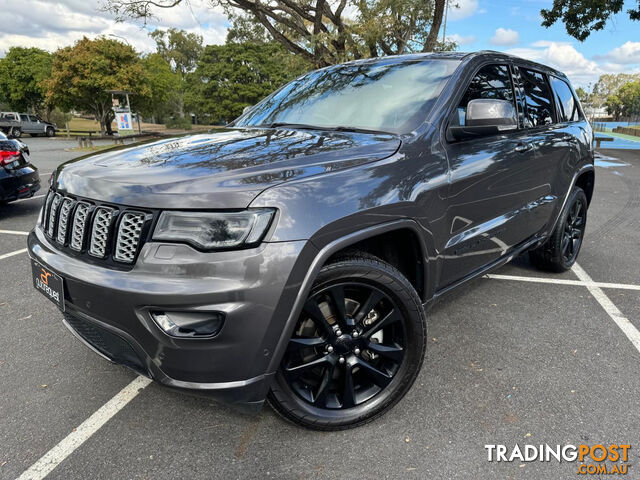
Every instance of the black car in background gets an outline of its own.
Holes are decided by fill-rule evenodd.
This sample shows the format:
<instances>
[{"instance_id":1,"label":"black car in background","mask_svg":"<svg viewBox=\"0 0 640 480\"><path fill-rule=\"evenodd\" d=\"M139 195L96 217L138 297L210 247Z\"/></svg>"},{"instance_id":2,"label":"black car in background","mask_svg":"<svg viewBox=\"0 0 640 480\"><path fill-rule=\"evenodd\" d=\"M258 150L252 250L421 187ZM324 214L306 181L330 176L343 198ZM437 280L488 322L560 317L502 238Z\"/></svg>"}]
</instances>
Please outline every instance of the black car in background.
<instances>
[{"instance_id":1,"label":"black car in background","mask_svg":"<svg viewBox=\"0 0 640 480\"><path fill-rule=\"evenodd\" d=\"M30 163L29 152L29 148L23 143L15 139L8 139L5 134L0 132L0 204L5 203L22 198L27 198L33 196L40 188L40 180L38 170L35 166Z\"/></svg>"},{"instance_id":2,"label":"black car in background","mask_svg":"<svg viewBox=\"0 0 640 480\"><path fill-rule=\"evenodd\" d=\"M280 415L305 427L329 430L357 426L383 414L404 396L419 373L427 345L427 307L446 292L528 251L535 266L558 272L571 269L581 248L594 185L593 134L566 75L546 66L496 52L462 53L454 52L367 59L313 71L289 83L246 112L230 126L209 133L162 140L72 160L56 169L40 220L28 238L34 286L64 312L64 324L97 353L166 385L259 409L266 398ZM427 369L446 368L431 361Z\"/></svg>"}]
</instances>

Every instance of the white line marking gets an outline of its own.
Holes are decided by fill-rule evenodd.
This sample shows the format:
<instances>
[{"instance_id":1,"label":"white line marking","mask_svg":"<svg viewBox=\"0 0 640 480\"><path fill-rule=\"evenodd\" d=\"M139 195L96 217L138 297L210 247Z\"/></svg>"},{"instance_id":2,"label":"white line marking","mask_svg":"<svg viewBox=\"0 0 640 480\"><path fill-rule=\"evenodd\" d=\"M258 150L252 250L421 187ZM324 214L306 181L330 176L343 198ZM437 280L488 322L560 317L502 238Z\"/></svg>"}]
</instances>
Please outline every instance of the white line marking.
<instances>
[{"instance_id":1,"label":"white line marking","mask_svg":"<svg viewBox=\"0 0 640 480\"><path fill-rule=\"evenodd\" d=\"M26 201L34 199L41 198L47 196L44 194L40 195L35 195L31 197L27 198L20 199L10 202L11 203L17 203Z\"/></svg>"},{"instance_id":2,"label":"white line marking","mask_svg":"<svg viewBox=\"0 0 640 480\"><path fill-rule=\"evenodd\" d=\"M54 172L46 172L42 173L39 173L40 176L45 176L50 175L52 175L50 174Z\"/></svg>"},{"instance_id":3,"label":"white line marking","mask_svg":"<svg viewBox=\"0 0 640 480\"><path fill-rule=\"evenodd\" d=\"M577 280L559 279L535 277L515 276L510 275L488 274L484 276L491 279L506 280L540 283L567 285L574 285L587 287L591 286L595 287L632 290L636 290L640 291L640 285L599 282Z\"/></svg>"},{"instance_id":4,"label":"white line marking","mask_svg":"<svg viewBox=\"0 0 640 480\"><path fill-rule=\"evenodd\" d=\"M602 290L599 286L591 285L586 287L611 318L618 326L632 343L640 353L640 332L619 310ZM575 263L572 268L575 274L583 281L591 284L595 283L581 266Z\"/></svg>"},{"instance_id":5,"label":"white line marking","mask_svg":"<svg viewBox=\"0 0 640 480\"><path fill-rule=\"evenodd\" d=\"M27 470L20 475L17 480L39 480L44 478L57 466L78 448L134 398L138 395L140 391L150 384L152 380L139 376L130 383L54 447L50 450Z\"/></svg>"},{"instance_id":6,"label":"white line marking","mask_svg":"<svg viewBox=\"0 0 640 480\"><path fill-rule=\"evenodd\" d=\"M22 235L26 236L30 233L28 232L22 231L4 230L0 230L0 234L5 234Z\"/></svg>"},{"instance_id":7,"label":"white line marking","mask_svg":"<svg viewBox=\"0 0 640 480\"><path fill-rule=\"evenodd\" d=\"M0 260L16 255L27 252L27 248L23 248L25 249L22 249L5 254L0 255Z\"/></svg>"}]
</instances>

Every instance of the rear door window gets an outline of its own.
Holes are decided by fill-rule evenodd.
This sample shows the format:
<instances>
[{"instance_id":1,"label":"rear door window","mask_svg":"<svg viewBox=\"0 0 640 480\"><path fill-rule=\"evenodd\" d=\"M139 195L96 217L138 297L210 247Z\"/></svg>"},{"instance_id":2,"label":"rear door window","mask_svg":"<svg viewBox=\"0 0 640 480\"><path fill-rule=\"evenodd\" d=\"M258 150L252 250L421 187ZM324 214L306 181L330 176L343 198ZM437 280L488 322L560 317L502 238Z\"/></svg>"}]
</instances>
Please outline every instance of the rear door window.
<instances>
[{"instance_id":1,"label":"rear door window","mask_svg":"<svg viewBox=\"0 0 640 480\"><path fill-rule=\"evenodd\" d=\"M453 118L452 124L462 126L466 125L466 112L469 101L476 99L499 99L508 101L514 104L514 98L511 77L509 69L507 65L488 65L481 68L474 77L461 100L458 106L457 113L457 117Z\"/></svg>"},{"instance_id":2,"label":"rear door window","mask_svg":"<svg viewBox=\"0 0 640 480\"><path fill-rule=\"evenodd\" d=\"M25 114L21 114L20 117L21 121L27 122L29 121L29 117Z\"/></svg>"},{"instance_id":3,"label":"rear door window","mask_svg":"<svg viewBox=\"0 0 640 480\"><path fill-rule=\"evenodd\" d=\"M519 67L524 97L524 128L532 128L552 124L554 116L552 97L551 91L545 75L539 72Z\"/></svg>"},{"instance_id":4,"label":"rear door window","mask_svg":"<svg viewBox=\"0 0 640 480\"><path fill-rule=\"evenodd\" d=\"M563 80L554 76L550 76L551 83L555 96L559 119L564 122L579 121L580 119L580 114L577 102L568 84Z\"/></svg>"}]
</instances>

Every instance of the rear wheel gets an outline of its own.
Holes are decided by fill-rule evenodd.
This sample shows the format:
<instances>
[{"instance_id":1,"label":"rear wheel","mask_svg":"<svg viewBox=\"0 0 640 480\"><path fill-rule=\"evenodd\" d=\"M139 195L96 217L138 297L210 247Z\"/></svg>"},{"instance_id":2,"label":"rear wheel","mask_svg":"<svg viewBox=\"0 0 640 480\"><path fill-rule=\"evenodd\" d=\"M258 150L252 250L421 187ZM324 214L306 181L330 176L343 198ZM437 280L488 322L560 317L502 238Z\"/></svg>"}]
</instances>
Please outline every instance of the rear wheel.
<instances>
[{"instance_id":1,"label":"rear wheel","mask_svg":"<svg viewBox=\"0 0 640 480\"><path fill-rule=\"evenodd\" d=\"M584 192L580 187L574 187L565 206L558 223L547 243L534 250L530 251L530 258L533 264L542 269L557 272L565 271L571 268L577 258L583 241L587 218L588 201Z\"/></svg>"},{"instance_id":2,"label":"rear wheel","mask_svg":"<svg viewBox=\"0 0 640 480\"><path fill-rule=\"evenodd\" d=\"M386 412L402 398L412 385L420 369L426 345L426 321L421 302L414 288L398 270L374 257L354 255L323 267L300 315L268 398L273 408L288 420L308 428L324 430L339 430L363 424Z\"/></svg>"}]
</instances>

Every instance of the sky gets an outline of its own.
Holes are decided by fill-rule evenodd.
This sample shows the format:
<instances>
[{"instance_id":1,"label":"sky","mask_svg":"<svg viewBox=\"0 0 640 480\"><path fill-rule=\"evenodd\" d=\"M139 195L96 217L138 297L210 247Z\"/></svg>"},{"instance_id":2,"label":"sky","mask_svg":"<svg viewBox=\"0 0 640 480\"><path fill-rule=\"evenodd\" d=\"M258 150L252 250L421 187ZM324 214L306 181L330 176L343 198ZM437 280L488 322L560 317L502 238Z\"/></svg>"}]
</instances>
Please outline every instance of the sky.
<instances>
[{"instance_id":1,"label":"sky","mask_svg":"<svg viewBox=\"0 0 640 480\"><path fill-rule=\"evenodd\" d=\"M622 12L609 21L603 31L593 32L585 42L579 42L568 35L561 23L547 29L541 26L540 9L551 6L553 0L450 0L446 26L446 36L458 43L460 51L474 51L486 49L503 51L552 66L566 73L575 86L589 87L604 73L640 73L640 22L633 22ZM50 51L69 45L84 36L94 38L101 35L124 39L141 52L152 52L155 44L147 34L154 29L175 27L202 35L206 44L220 44L224 42L229 23L221 8L212 8L207 0L188 0L188 4L168 10L158 10L158 15L145 26L138 21L116 22L111 14L99 10L100 0L0 0L0 11L4 13L0 34L0 58L12 46L38 47ZM634 5L635 1L626 1L623 12Z\"/></svg>"}]
</instances>

